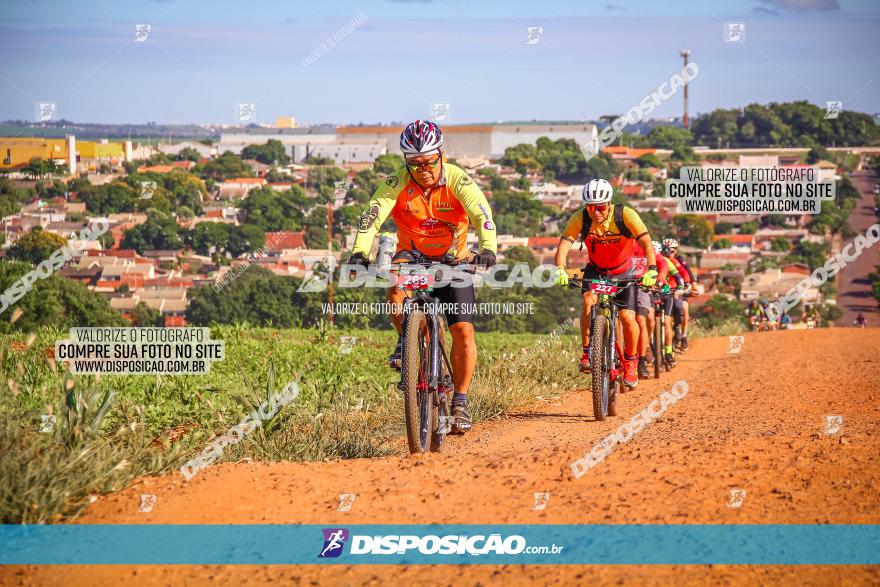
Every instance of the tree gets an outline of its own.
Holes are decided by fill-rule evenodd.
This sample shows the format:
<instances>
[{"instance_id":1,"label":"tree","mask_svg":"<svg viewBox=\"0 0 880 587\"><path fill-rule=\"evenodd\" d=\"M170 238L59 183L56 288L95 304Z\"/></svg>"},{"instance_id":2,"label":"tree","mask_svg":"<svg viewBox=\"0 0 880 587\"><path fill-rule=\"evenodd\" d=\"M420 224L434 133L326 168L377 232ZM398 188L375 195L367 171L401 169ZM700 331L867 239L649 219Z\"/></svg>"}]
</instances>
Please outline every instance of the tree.
<instances>
[{"instance_id":1,"label":"tree","mask_svg":"<svg viewBox=\"0 0 880 587\"><path fill-rule=\"evenodd\" d=\"M198 254L205 255L214 255L224 250L230 239L230 234L233 227L229 224L209 222L200 222L192 231L190 236L191 246Z\"/></svg>"},{"instance_id":2,"label":"tree","mask_svg":"<svg viewBox=\"0 0 880 587\"><path fill-rule=\"evenodd\" d=\"M532 198L530 194L506 191L500 191L492 195L491 202L493 219L500 234L512 234L516 236L532 236L543 233L544 228L544 218L550 210L539 201Z\"/></svg>"},{"instance_id":3,"label":"tree","mask_svg":"<svg viewBox=\"0 0 880 587\"><path fill-rule=\"evenodd\" d=\"M253 252L261 248L265 245L265 231L258 226L251 224L243 224L237 227L233 226L230 234L229 241L224 248L234 257L238 257L244 254Z\"/></svg>"},{"instance_id":4,"label":"tree","mask_svg":"<svg viewBox=\"0 0 880 587\"><path fill-rule=\"evenodd\" d=\"M739 234L755 234L759 228L759 224L755 221L748 221L739 226Z\"/></svg>"},{"instance_id":5,"label":"tree","mask_svg":"<svg viewBox=\"0 0 880 587\"><path fill-rule=\"evenodd\" d=\"M667 149L674 149L678 147L688 146L692 144L693 138L690 130L688 129L671 126L656 126L647 134L646 139L649 145L656 148Z\"/></svg>"},{"instance_id":6,"label":"tree","mask_svg":"<svg viewBox=\"0 0 880 587\"><path fill-rule=\"evenodd\" d=\"M653 240L660 241L664 238L672 234L672 227L671 223L661 218L657 212L649 209L648 211L640 212L639 215L648 230L649 234Z\"/></svg>"},{"instance_id":7,"label":"tree","mask_svg":"<svg viewBox=\"0 0 880 587\"><path fill-rule=\"evenodd\" d=\"M32 198L33 190L18 187L14 182L6 178L0 178L0 218L8 216L17 212Z\"/></svg>"},{"instance_id":8,"label":"tree","mask_svg":"<svg viewBox=\"0 0 880 587\"><path fill-rule=\"evenodd\" d=\"M731 240L727 238L721 238L713 244L713 249L725 249L730 248L734 245Z\"/></svg>"},{"instance_id":9,"label":"tree","mask_svg":"<svg viewBox=\"0 0 880 587\"><path fill-rule=\"evenodd\" d=\"M52 174L63 173L63 169L58 166L51 160L44 160L36 157L31 159L29 163L25 166L21 170L24 175L35 179L45 177Z\"/></svg>"},{"instance_id":10,"label":"tree","mask_svg":"<svg viewBox=\"0 0 880 587\"><path fill-rule=\"evenodd\" d=\"M538 265L538 260L529 248L525 246L514 246L504 250L504 261L509 265L522 262L528 264L529 268L532 269Z\"/></svg>"},{"instance_id":11,"label":"tree","mask_svg":"<svg viewBox=\"0 0 880 587\"><path fill-rule=\"evenodd\" d=\"M195 170L204 179L210 178L219 181L239 177L253 177L252 169L241 161L241 159L230 151L223 152L223 154L201 166L196 166Z\"/></svg>"},{"instance_id":12,"label":"tree","mask_svg":"<svg viewBox=\"0 0 880 587\"><path fill-rule=\"evenodd\" d=\"M821 160L827 160L831 159L831 155L827 149L821 146L817 146L810 149L807 155L806 162L811 165L817 163Z\"/></svg>"},{"instance_id":13,"label":"tree","mask_svg":"<svg viewBox=\"0 0 880 587\"><path fill-rule=\"evenodd\" d=\"M144 327L158 327L165 326L161 312L152 308L143 302L139 302L130 313L131 322L133 326Z\"/></svg>"},{"instance_id":14,"label":"tree","mask_svg":"<svg viewBox=\"0 0 880 587\"><path fill-rule=\"evenodd\" d=\"M786 238L782 237L774 237L771 241L771 251L786 252L790 251L792 249L792 245L790 241Z\"/></svg>"},{"instance_id":15,"label":"tree","mask_svg":"<svg viewBox=\"0 0 880 587\"><path fill-rule=\"evenodd\" d=\"M18 240L9 250L8 254L9 258L30 263L36 265L50 257L53 252L59 249L67 244L67 240L61 236L56 234L44 231L38 226L27 233L21 236Z\"/></svg>"},{"instance_id":16,"label":"tree","mask_svg":"<svg viewBox=\"0 0 880 587\"><path fill-rule=\"evenodd\" d=\"M640 168L645 168L649 167L662 168L663 164L657 155L649 153L641 156L636 159L636 163L638 164Z\"/></svg>"},{"instance_id":17,"label":"tree","mask_svg":"<svg viewBox=\"0 0 880 587\"><path fill-rule=\"evenodd\" d=\"M179 151L177 155L177 161L189 161L198 162L201 158L200 153L195 149L191 147L185 147Z\"/></svg>"},{"instance_id":18,"label":"tree","mask_svg":"<svg viewBox=\"0 0 880 587\"><path fill-rule=\"evenodd\" d=\"M743 307L737 302L730 299L723 295L715 295L707 302L692 312L696 321L702 325L705 329L712 329L718 327L731 320L738 319L743 319Z\"/></svg>"},{"instance_id":19,"label":"tree","mask_svg":"<svg viewBox=\"0 0 880 587\"><path fill-rule=\"evenodd\" d=\"M108 184L97 186L90 186L80 189L78 193L80 200L86 204L87 209L96 214L107 215L115 213L135 211L141 186L137 184L137 190L129 183L121 181L114 181ZM164 197L160 194L157 200Z\"/></svg>"},{"instance_id":20,"label":"tree","mask_svg":"<svg viewBox=\"0 0 880 587\"><path fill-rule=\"evenodd\" d=\"M282 142L276 139L270 139L263 145L249 145L243 149L241 155L242 159L255 159L261 163L268 165L285 165L291 161Z\"/></svg>"},{"instance_id":21,"label":"tree","mask_svg":"<svg viewBox=\"0 0 880 587\"><path fill-rule=\"evenodd\" d=\"M403 167L404 161L402 157L391 152L390 154L383 154L376 158L373 167L373 171L378 174L389 175L395 173Z\"/></svg>"},{"instance_id":22,"label":"tree","mask_svg":"<svg viewBox=\"0 0 880 587\"><path fill-rule=\"evenodd\" d=\"M263 186L250 191L241 206L247 223L257 226L266 232L286 230L299 230L304 219L304 209L312 204L312 200L306 196L304 191L299 186L295 186L290 190L281 193L275 192L270 186Z\"/></svg>"},{"instance_id":23,"label":"tree","mask_svg":"<svg viewBox=\"0 0 880 587\"><path fill-rule=\"evenodd\" d=\"M19 332L33 332L48 325L65 332L73 327L123 326L127 324L120 314L111 308L108 301L102 296L89 290L86 286L78 282L54 274L45 279L39 279L34 282L31 290L15 303L15 307L22 311L20 318L14 322L7 320L0 320L0 333ZM34 268L28 264L14 261L0 262L0 291L5 291Z\"/></svg>"},{"instance_id":24,"label":"tree","mask_svg":"<svg viewBox=\"0 0 880 587\"><path fill-rule=\"evenodd\" d=\"M169 215L157 210L149 210L147 221L124 232L122 247L136 250L139 254L147 250L169 250L180 249L183 245L183 241L179 233L181 228Z\"/></svg>"},{"instance_id":25,"label":"tree","mask_svg":"<svg viewBox=\"0 0 880 587\"><path fill-rule=\"evenodd\" d=\"M714 228L711 223L703 216L691 215L677 215L673 221L674 230L677 238L682 244L705 249L711 245L714 235Z\"/></svg>"}]
</instances>

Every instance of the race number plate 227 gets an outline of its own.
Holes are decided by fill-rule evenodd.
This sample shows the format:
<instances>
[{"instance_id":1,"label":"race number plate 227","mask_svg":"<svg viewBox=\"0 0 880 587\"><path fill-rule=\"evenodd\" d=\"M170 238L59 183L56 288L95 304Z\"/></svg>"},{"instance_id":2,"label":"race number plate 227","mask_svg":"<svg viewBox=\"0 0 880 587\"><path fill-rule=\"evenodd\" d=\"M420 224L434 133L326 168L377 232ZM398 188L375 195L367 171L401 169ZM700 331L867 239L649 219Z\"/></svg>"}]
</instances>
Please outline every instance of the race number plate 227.
<instances>
[{"instance_id":1,"label":"race number plate 227","mask_svg":"<svg viewBox=\"0 0 880 587\"><path fill-rule=\"evenodd\" d=\"M617 292L619 288L612 284L604 282L594 281L590 283L590 291L594 293L601 294L613 294Z\"/></svg>"}]
</instances>

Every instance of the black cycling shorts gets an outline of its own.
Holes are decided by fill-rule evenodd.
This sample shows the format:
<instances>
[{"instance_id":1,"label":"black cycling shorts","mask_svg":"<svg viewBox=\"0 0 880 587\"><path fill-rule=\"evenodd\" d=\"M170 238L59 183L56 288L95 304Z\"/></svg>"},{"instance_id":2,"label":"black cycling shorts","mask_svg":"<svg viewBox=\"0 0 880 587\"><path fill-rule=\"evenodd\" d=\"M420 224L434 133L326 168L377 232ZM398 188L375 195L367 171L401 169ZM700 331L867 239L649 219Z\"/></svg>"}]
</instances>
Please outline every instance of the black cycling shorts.
<instances>
[{"instance_id":1,"label":"black cycling shorts","mask_svg":"<svg viewBox=\"0 0 880 587\"><path fill-rule=\"evenodd\" d=\"M674 299L672 314L675 318L675 319L680 321L683 317L684 313L683 300L679 298L680 299Z\"/></svg>"},{"instance_id":2,"label":"black cycling shorts","mask_svg":"<svg viewBox=\"0 0 880 587\"><path fill-rule=\"evenodd\" d=\"M662 296L662 300L664 305L664 312L666 316L671 316L674 308L674 296L671 294L667 294Z\"/></svg>"},{"instance_id":3,"label":"black cycling shorts","mask_svg":"<svg viewBox=\"0 0 880 587\"><path fill-rule=\"evenodd\" d=\"M648 316L652 306L650 294L640 288L636 288L637 292L637 305L636 310L637 314L644 317Z\"/></svg>"},{"instance_id":4,"label":"black cycling shorts","mask_svg":"<svg viewBox=\"0 0 880 587\"><path fill-rule=\"evenodd\" d=\"M462 287L452 287L453 282L459 284L464 281L453 277L450 284L435 288L431 292L431 296L435 298L446 308L450 308L457 311L444 311L444 315L449 326L461 322L474 324L476 299L473 283ZM411 263L414 259L413 254L409 251L404 250L397 253L392 257L392 263L402 261Z\"/></svg>"},{"instance_id":5,"label":"black cycling shorts","mask_svg":"<svg viewBox=\"0 0 880 587\"><path fill-rule=\"evenodd\" d=\"M589 292L589 281L602 278L605 279L628 280L634 277L633 271L626 271L622 273L614 275L609 275L596 267L588 264L583 270L583 278L582 291ZM636 312L638 305L638 296L639 288L636 286L630 286L616 294L614 298L618 306L622 309L626 309Z\"/></svg>"}]
</instances>

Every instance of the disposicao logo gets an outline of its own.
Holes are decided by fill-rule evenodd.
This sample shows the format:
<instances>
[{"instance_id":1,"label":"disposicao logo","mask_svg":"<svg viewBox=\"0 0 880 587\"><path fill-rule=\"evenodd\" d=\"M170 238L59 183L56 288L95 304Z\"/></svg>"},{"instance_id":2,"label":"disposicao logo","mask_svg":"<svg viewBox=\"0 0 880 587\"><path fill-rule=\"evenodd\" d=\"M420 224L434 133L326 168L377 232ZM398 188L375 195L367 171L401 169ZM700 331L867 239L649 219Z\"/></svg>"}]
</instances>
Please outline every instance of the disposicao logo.
<instances>
[{"instance_id":1,"label":"disposicao logo","mask_svg":"<svg viewBox=\"0 0 880 587\"><path fill-rule=\"evenodd\" d=\"M343 551L345 542L349 539L349 530L342 528L322 529L324 537L323 546L318 558L332 558L339 557Z\"/></svg>"}]
</instances>

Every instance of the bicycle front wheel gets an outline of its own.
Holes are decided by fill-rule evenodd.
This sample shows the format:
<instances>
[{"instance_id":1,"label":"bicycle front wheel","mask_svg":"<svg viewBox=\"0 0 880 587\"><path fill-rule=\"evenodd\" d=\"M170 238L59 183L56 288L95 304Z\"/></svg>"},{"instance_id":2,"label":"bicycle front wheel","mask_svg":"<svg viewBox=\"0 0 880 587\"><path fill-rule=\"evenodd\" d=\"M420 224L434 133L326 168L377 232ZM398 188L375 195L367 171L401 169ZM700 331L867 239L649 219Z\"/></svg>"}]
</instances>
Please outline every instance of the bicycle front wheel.
<instances>
[{"instance_id":1,"label":"bicycle front wheel","mask_svg":"<svg viewBox=\"0 0 880 587\"><path fill-rule=\"evenodd\" d=\"M428 328L427 318L424 312L417 310L407 315L403 327L403 335L401 375L408 446L411 454L430 451L431 434L434 422L433 409L433 399L428 390L428 364L430 332Z\"/></svg>"},{"instance_id":2,"label":"bicycle front wheel","mask_svg":"<svg viewBox=\"0 0 880 587\"><path fill-rule=\"evenodd\" d=\"M610 375L608 367L610 360L606 359L606 354L614 351L610 348L610 326L608 318L604 315L596 312L593 318L590 331L591 367L591 386L593 399L594 417L596 421L603 421L607 418L610 386Z\"/></svg>"}]
</instances>

